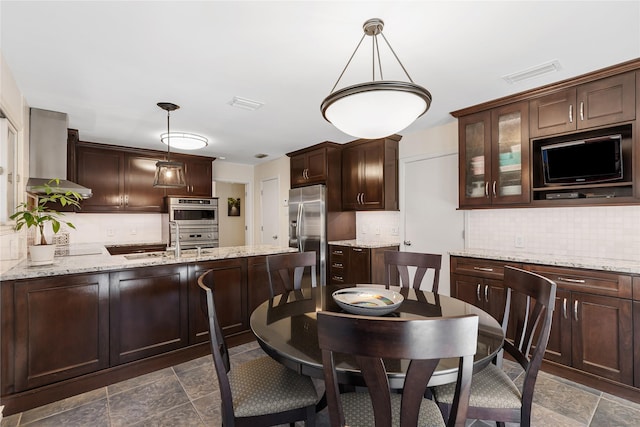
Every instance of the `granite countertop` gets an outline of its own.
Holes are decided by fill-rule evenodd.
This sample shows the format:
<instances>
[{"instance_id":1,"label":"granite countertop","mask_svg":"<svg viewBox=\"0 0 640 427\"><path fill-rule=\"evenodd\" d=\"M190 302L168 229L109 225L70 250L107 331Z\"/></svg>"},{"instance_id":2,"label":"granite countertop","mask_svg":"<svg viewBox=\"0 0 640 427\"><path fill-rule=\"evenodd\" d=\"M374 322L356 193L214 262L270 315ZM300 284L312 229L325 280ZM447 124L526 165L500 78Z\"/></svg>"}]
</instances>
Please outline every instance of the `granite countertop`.
<instances>
[{"instance_id":1,"label":"granite countertop","mask_svg":"<svg viewBox=\"0 0 640 427\"><path fill-rule=\"evenodd\" d=\"M138 267L190 263L205 261L265 255L280 253L297 252L292 248L270 245L255 245L202 249L200 256L197 256L197 249L182 250L181 257L177 258L170 252L158 252L140 253L125 255L109 255L108 251L101 245L89 245L83 250L76 251L77 255L55 257L53 265L39 266L31 266L27 259L2 274L2 281L35 278L78 273L105 272ZM88 254L79 254L83 252Z\"/></svg>"},{"instance_id":2,"label":"granite countertop","mask_svg":"<svg viewBox=\"0 0 640 427\"><path fill-rule=\"evenodd\" d=\"M538 254L522 252L515 252L479 249L465 249L467 250L451 251L448 253L453 256L460 256L476 258L483 258L495 260L548 265L554 266L578 268L625 273L630 274L640 274L640 260L625 260L568 256L562 256L546 254Z\"/></svg>"},{"instance_id":3,"label":"granite countertop","mask_svg":"<svg viewBox=\"0 0 640 427\"><path fill-rule=\"evenodd\" d=\"M399 246L401 242L397 241L365 241L353 239L354 240L349 240L329 241L328 243L331 245L336 245L353 247L366 248L378 248L392 246Z\"/></svg>"}]
</instances>

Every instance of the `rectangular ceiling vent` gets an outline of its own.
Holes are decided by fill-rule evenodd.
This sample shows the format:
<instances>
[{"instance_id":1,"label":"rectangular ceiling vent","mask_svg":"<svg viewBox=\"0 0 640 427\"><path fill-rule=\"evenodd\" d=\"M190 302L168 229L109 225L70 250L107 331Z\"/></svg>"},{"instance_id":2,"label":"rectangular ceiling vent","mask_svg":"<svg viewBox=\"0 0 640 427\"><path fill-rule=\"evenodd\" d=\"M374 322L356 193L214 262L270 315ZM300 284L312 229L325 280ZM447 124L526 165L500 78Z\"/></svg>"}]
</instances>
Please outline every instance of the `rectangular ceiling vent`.
<instances>
[{"instance_id":1,"label":"rectangular ceiling vent","mask_svg":"<svg viewBox=\"0 0 640 427\"><path fill-rule=\"evenodd\" d=\"M234 96L232 100L228 103L233 107L239 108L251 111L256 110L265 104L263 103L245 98Z\"/></svg>"},{"instance_id":2,"label":"rectangular ceiling vent","mask_svg":"<svg viewBox=\"0 0 640 427\"><path fill-rule=\"evenodd\" d=\"M557 71L559 71L561 68L559 61L555 60L553 61L538 65L528 69L503 76L502 78L506 81L511 84L536 77L545 74Z\"/></svg>"}]
</instances>

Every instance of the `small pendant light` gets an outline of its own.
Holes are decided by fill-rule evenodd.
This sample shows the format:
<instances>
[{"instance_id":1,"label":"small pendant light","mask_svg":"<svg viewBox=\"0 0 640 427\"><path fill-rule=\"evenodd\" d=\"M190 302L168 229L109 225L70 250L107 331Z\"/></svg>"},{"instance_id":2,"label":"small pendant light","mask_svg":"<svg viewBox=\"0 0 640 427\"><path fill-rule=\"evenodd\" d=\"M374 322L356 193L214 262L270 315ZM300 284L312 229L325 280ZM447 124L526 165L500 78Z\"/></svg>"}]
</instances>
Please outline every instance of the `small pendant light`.
<instances>
[{"instance_id":1,"label":"small pendant light","mask_svg":"<svg viewBox=\"0 0 640 427\"><path fill-rule=\"evenodd\" d=\"M168 136L166 141L167 147L167 161L157 161L153 187L161 188L178 188L185 187L186 185L184 170L184 163L171 161L170 156L170 137ZM177 105L172 103L160 102L157 105L164 110L167 111L167 135L170 135L170 112L181 108Z\"/></svg>"}]
</instances>

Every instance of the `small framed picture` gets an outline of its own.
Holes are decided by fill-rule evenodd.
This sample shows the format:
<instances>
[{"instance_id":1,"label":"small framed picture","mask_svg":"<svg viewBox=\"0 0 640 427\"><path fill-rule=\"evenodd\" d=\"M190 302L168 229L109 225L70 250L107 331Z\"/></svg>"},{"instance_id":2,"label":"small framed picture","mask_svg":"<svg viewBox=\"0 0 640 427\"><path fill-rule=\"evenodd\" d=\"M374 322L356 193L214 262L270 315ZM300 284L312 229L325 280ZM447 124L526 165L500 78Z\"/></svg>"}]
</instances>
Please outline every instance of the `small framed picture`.
<instances>
[{"instance_id":1,"label":"small framed picture","mask_svg":"<svg viewBox=\"0 0 640 427\"><path fill-rule=\"evenodd\" d=\"M240 198L228 198L228 216L240 216Z\"/></svg>"}]
</instances>

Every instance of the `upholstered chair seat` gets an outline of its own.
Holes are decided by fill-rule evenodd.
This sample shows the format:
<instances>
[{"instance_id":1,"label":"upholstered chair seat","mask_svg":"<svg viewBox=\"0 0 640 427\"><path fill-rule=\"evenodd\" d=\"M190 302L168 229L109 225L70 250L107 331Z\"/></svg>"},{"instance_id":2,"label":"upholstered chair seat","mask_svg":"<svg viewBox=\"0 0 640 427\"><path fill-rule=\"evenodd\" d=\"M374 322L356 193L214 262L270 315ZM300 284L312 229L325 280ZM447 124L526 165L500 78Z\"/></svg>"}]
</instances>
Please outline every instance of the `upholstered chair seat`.
<instances>
[{"instance_id":1,"label":"upholstered chair seat","mask_svg":"<svg viewBox=\"0 0 640 427\"><path fill-rule=\"evenodd\" d=\"M369 393L346 393L339 395L344 409L345 425L351 427L370 427L375 425L374 413L371 399ZM434 401L427 399L423 399L418 416L418 426L442 427L446 426L441 413L437 405ZM401 409L401 394L391 394L392 426L400 425L399 420Z\"/></svg>"}]
</instances>

